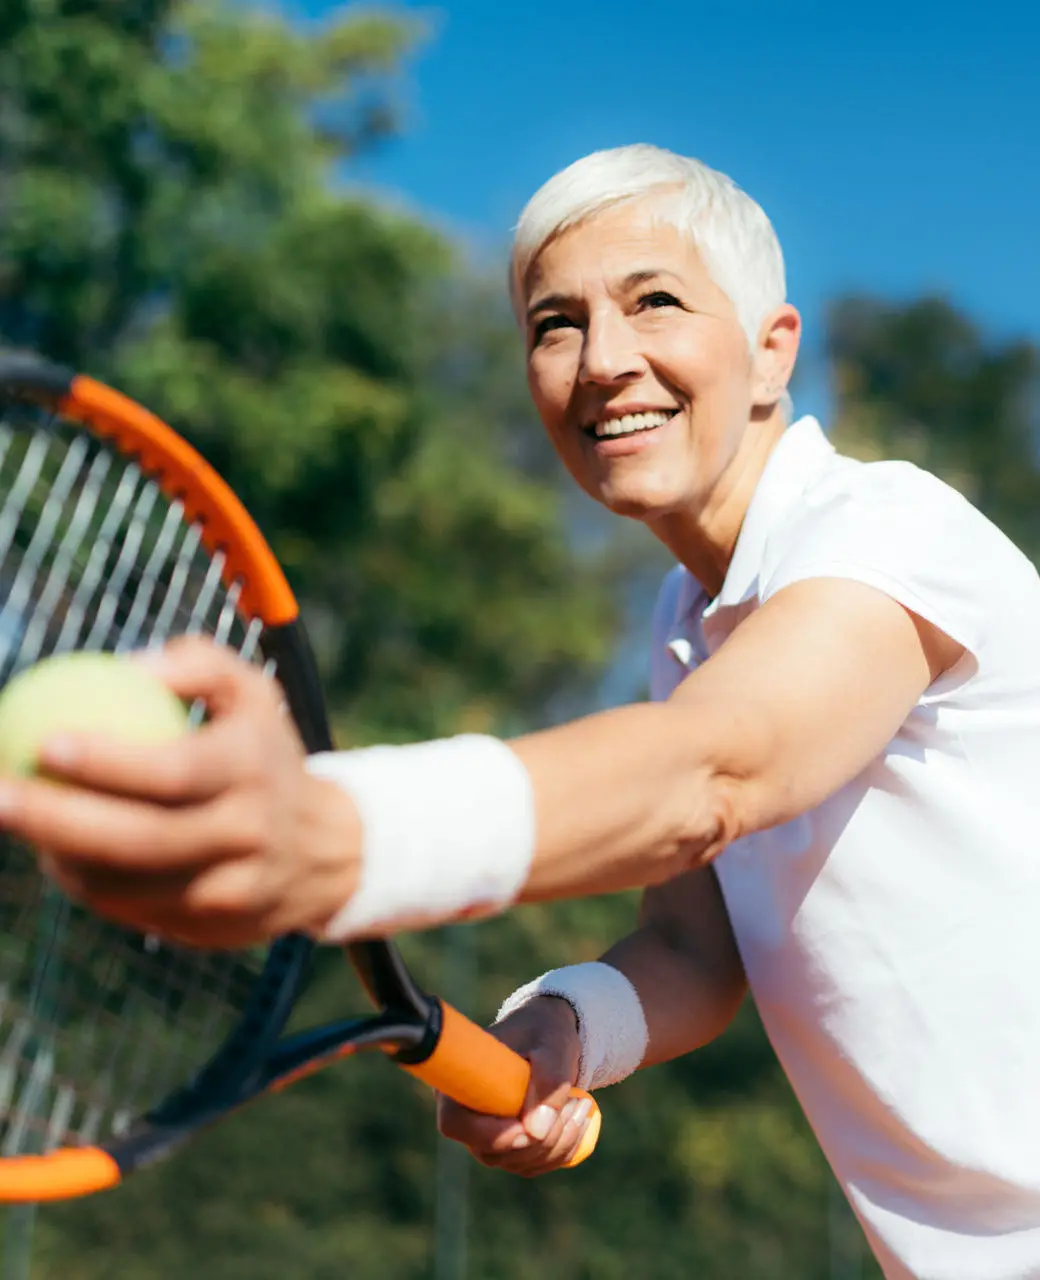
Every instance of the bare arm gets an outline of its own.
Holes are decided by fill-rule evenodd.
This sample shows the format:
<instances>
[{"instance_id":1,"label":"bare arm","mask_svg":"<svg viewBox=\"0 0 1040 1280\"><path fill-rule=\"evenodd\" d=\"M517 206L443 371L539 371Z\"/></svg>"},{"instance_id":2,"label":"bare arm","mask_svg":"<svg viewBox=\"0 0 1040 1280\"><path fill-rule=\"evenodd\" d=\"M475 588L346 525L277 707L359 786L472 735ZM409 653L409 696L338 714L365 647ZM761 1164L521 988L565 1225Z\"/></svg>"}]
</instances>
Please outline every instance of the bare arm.
<instances>
[{"instance_id":1,"label":"bare arm","mask_svg":"<svg viewBox=\"0 0 1040 1280\"><path fill-rule=\"evenodd\" d=\"M880 592L849 580L813 580L785 588L742 623L716 654L682 684L667 703L623 708L517 740L512 746L525 765L534 791L536 847L520 897L530 901L661 884L706 864L737 836L779 823L809 809L857 775L885 748L929 684L961 657L961 647ZM49 869L69 893L122 923L200 945L242 945L296 929L319 929L353 897L361 870L361 817L346 791L303 770L302 752L268 679L218 646L185 640L166 655L163 677L182 698L203 697L215 712L208 726L176 742L148 748L97 737L51 743L41 755L49 778L5 778L0 789L0 826L50 853Z\"/></svg>"},{"instance_id":2,"label":"bare arm","mask_svg":"<svg viewBox=\"0 0 1040 1280\"><path fill-rule=\"evenodd\" d=\"M715 1039L730 1024L746 993L746 979L719 887L711 868L700 868L644 893L640 928L610 948L602 959L626 975L639 994L650 1040L642 1064L643 1068L680 1057Z\"/></svg>"},{"instance_id":3,"label":"bare arm","mask_svg":"<svg viewBox=\"0 0 1040 1280\"><path fill-rule=\"evenodd\" d=\"M643 1067L679 1057L716 1038L730 1022L745 995L746 982L716 878L710 868L699 868L644 894L640 928L610 949L602 958L625 974L638 991L649 1033ZM575 1014L568 1001L547 996L530 1001L493 1028L493 1033L529 1060L532 1068L531 1085L522 1120L505 1120L472 1112L442 1097L437 1105L441 1133L466 1145L481 1163L531 1177L566 1165L581 1141L587 1114L568 1093L578 1074L581 1047Z\"/></svg>"},{"instance_id":4,"label":"bare arm","mask_svg":"<svg viewBox=\"0 0 1040 1280\"><path fill-rule=\"evenodd\" d=\"M682 683L668 702L624 707L520 739L512 744L532 776L537 803L538 846L523 897L529 901L661 883L709 861L739 835L780 823L813 807L860 773L894 736L926 688L961 657L961 646L875 589L847 580L820 579L788 586L742 623L716 654Z\"/></svg>"}]
</instances>

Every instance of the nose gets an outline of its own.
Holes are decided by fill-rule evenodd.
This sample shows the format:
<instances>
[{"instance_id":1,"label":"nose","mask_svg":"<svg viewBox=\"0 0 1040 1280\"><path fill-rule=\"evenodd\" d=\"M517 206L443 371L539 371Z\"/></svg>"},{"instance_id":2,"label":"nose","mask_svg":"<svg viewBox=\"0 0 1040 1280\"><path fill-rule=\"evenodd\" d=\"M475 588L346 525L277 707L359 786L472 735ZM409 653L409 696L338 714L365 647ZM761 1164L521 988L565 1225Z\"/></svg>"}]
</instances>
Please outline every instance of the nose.
<instances>
[{"instance_id":1,"label":"nose","mask_svg":"<svg viewBox=\"0 0 1040 1280\"><path fill-rule=\"evenodd\" d=\"M646 361L639 348L635 334L623 315L611 311L590 316L584 337L579 378L584 383L609 385L627 381L638 377L646 370Z\"/></svg>"}]
</instances>

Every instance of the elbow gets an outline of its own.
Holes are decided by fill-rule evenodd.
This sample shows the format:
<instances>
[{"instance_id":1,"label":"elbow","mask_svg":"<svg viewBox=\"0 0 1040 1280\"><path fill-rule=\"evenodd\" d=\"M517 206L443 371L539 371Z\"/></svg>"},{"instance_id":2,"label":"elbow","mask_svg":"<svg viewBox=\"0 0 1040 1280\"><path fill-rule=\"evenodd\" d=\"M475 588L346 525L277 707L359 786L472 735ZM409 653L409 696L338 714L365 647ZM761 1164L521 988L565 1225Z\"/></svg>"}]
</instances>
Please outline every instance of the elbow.
<instances>
[{"instance_id":1,"label":"elbow","mask_svg":"<svg viewBox=\"0 0 1040 1280\"><path fill-rule=\"evenodd\" d=\"M655 882L662 883L684 873L706 867L729 845L749 829L745 816L745 788L730 773L701 763L691 786L691 776L687 772L678 780L669 834L664 843L664 853Z\"/></svg>"}]
</instances>

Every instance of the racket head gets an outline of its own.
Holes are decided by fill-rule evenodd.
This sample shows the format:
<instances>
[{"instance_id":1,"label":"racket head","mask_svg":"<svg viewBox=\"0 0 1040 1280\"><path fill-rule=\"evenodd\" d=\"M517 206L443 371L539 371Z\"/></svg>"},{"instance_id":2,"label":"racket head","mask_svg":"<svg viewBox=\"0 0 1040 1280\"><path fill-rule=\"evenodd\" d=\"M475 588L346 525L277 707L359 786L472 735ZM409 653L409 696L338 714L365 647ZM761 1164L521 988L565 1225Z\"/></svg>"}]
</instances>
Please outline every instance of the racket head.
<instances>
[{"instance_id":1,"label":"racket head","mask_svg":"<svg viewBox=\"0 0 1040 1280\"><path fill-rule=\"evenodd\" d=\"M476 1110L515 1117L524 1105L530 1073L523 1059L419 987L393 944L375 939L345 948L377 1012L287 1035L284 1030L309 974L315 944L295 935L247 952L212 952L182 947L110 924L71 902L40 873L34 852L0 832L0 1202L53 1200L105 1189L179 1145L193 1132L262 1093L278 1089L340 1057L380 1049L420 1079ZM234 493L193 448L157 416L104 384L32 357L0 354L0 686L41 657L74 650L126 651L189 633L205 634L276 676L308 752L327 750L333 745L319 676L291 588L266 541ZM584 1150L583 1160L598 1133L598 1111Z\"/></svg>"},{"instance_id":2,"label":"racket head","mask_svg":"<svg viewBox=\"0 0 1040 1280\"><path fill-rule=\"evenodd\" d=\"M291 588L261 533L230 488L176 432L133 400L92 379L30 356L0 355L0 684L45 656L78 649L123 652L188 633L207 634L278 677L308 752L332 746L320 682ZM295 1069L292 1060L322 1047L316 1040L277 1050L280 1035L307 978L314 943L297 935L249 952L209 952L182 947L116 927L69 901L40 872L33 851L0 833L0 1199L53 1199L104 1184L150 1153L155 1141L168 1141ZM355 952L364 981L386 1017L380 1030L392 1048L421 1039L429 1009L391 946L374 942ZM340 1041L361 1043L373 1034L372 1018L340 1027Z\"/></svg>"}]
</instances>

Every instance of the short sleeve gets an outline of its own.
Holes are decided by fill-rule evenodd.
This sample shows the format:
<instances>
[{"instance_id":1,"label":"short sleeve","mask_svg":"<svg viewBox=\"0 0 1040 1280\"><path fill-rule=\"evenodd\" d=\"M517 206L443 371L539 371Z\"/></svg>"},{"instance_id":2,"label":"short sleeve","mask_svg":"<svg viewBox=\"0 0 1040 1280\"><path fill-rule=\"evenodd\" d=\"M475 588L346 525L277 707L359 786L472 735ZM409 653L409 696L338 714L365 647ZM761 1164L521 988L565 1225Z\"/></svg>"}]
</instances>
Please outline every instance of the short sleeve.
<instances>
[{"instance_id":1,"label":"short sleeve","mask_svg":"<svg viewBox=\"0 0 1040 1280\"><path fill-rule=\"evenodd\" d=\"M760 597L764 601L795 582L822 577L848 578L876 588L944 632L980 661L993 601L1004 580L1014 580L1028 562L1006 537L958 492L928 473L908 463L853 464L827 476L807 491L794 516L776 530L763 562Z\"/></svg>"}]
</instances>

